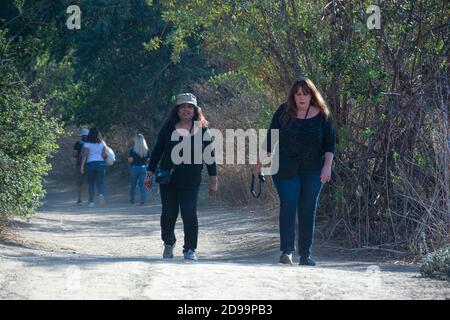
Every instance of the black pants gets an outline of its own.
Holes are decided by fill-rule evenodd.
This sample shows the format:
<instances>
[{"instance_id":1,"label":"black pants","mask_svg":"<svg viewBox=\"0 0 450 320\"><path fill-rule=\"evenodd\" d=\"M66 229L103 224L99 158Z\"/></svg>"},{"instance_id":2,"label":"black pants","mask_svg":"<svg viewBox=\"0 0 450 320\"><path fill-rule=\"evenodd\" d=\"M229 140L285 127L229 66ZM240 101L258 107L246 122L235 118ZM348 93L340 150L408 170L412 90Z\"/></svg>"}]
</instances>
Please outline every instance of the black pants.
<instances>
[{"instance_id":1,"label":"black pants","mask_svg":"<svg viewBox=\"0 0 450 320\"><path fill-rule=\"evenodd\" d=\"M183 189L174 187L171 183L168 185L160 185L160 192L162 204L161 226L162 232L162 239L165 244L171 245L175 244L176 240L174 231L179 211L180 211L183 222L184 230L184 251L197 249L198 231L197 206L198 194L198 188L192 189Z\"/></svg>"}]
</instances>

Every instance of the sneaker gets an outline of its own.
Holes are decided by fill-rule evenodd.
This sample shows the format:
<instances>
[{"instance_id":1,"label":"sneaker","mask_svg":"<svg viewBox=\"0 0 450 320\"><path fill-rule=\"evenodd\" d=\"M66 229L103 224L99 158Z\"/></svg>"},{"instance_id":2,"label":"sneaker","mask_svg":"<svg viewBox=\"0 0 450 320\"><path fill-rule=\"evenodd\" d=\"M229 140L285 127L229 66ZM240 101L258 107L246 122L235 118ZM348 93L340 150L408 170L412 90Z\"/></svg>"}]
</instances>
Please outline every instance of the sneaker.
<instances>
[{"instance_id":1,"label":"sneaker","mask_svg":"<svg viewBox=\"0 0 450 320\"><path fill-rule=\"evenodd\" d=\"M311 266L315 266L316 264L314 260L313 261L310 257L306 257L302 256L301 255L299 265Z\"/></svg>"},{"instance_id":2,"label":"sneaker","mask_svg":"<svg viewBox=\"0 0 450 320\"><path fill-rule=\"evenodd\" d=\"M130 204L133 205L136 203L132 200L130 200Z\"/></svg>"},{"instance_id":3,"label":"sneaker","mask_svg":"<svg viewBox=\"0 0 450 320\"><path fill-rule=\"evenodd\" d=\"M292 254L290 253L284 253L280 256L279 263L287 265L293 265L292 258Z\"/></svg>"},{"instance_id":4,"label":"sneaker","mask_svg":"<svg viewBox=\"0 0 450 320\"><path fill-rule=\"evenodd\" d=\"M90 208L93 208L95 206L93 202L90 202L89 205Z\"/></svg>"},{"instance_id":5,"label":"sneaker","mask_svg":"<svg viewBox=\"0 0 450 320\"><path fill-rule=\"evenodd\" d=\"M102 207L105 206L105 200L104 195L100 194L99 197L99 202Z\"/></svg>"},{"instance_id":6,"label":"sneaker","mask_svg":"<svg viewBox=\"0 0 450 320\"><path fill-rule=\"evenodd\" d=\"M75 203L78 205L80 205L82 202L82 200L79 200Z\"/></svg>"},{"instance_id":7,"label":"sneaker","mask_svg":"<svg viewBox=\"0 0 450 320\"><path fill-rule=\"evenodd\" d=\"M190 260L197 261L198 259L196 252L193 250L189 250L185 252L184 253L184 259L186 260Z\"/></svg>"},{"instance_id":8,"label":"sneaker","mask_svg":"<svg viewBox=\"0 0 450 320\"><path fill-rule=\"evenodd\" d=\"M172 259L173 257L173 252L175 245L169 245L165 244L164 246L163 257L165 259Z\"/></svg>"}]
</instances>

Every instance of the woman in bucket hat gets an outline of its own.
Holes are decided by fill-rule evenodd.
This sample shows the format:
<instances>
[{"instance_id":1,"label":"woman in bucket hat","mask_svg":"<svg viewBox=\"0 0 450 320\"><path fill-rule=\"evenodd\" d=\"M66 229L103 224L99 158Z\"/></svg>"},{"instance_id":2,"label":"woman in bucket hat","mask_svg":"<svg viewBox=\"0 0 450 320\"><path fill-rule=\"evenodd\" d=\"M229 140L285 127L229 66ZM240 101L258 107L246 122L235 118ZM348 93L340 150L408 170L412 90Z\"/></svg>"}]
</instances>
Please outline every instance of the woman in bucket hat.
<instances>
[{"instance_id":1,"label":"woman in bucket hat","mask_svg":"<svg viewBox=\"0 0 450 320\"><path fill-rule=\"evenodd\" d=\"M176 96L176 104L171 110L167 119L161 129L151 155L147 171L148 180L146 185L151 187L151 178L155 175L157 181L159 173L163 172L165 176L165 181L159 180L161 201L162 201L161 234L164 245L163 258L168 259L173 258L173 252L176 240L174 229L180 211L184 228L184 240L183 253L186 260L197 260L198 221L197 214L197 205L199 188L201 181L201 174L203 167L203 151L211 143L210 139L203 139L209 134L208 123L201 109L197 104L197 98L191 93L184 93ZM189 161L172 159L172 151L181 141L183 143L187 142L191 152ZM209 196L217 194L218 186L216 163L205 164L210 177ZM201 134L201 145L197 145L193 140ZM179 137L178 141L171 140L173 134ZM201 159L197 163L194 159ZM158 164L160 169L156 172Z\"/></svg>"}]
</instances>

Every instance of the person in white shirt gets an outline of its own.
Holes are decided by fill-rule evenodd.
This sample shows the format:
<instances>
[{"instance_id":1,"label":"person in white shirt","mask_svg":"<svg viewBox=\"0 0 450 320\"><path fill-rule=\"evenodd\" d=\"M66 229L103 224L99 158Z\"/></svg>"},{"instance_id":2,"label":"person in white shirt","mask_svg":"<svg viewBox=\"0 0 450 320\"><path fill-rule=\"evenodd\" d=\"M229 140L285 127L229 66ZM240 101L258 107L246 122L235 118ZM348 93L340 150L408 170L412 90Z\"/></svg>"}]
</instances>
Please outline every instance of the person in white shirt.
<instances>
[{"instance_id":1,"label":"person in white shirt","mask_svg":"<svg viewBox=\"0 0 450 320\"><path fill-rule=\"evenodd\" d=\"M105 172L104 161L107 157L106 150L106 145L99 131L95 126L89 130L89 133L83 146L83 156L81 166L81 174L87 173L89 185L89 206L93 208L94 204L95 184L97 185L99 196L99 202L101 206L105 206L105 199L104 195L105 193L104 180Z\"/></svg>"}]
</instances>

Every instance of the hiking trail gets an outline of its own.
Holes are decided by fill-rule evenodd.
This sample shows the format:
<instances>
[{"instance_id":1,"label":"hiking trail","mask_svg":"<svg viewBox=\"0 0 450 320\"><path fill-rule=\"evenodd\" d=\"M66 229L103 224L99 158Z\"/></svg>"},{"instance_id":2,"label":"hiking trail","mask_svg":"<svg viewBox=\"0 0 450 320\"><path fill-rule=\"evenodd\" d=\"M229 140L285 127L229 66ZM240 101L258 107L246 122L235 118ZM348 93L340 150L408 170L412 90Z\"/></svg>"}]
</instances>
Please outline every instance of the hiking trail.
<instances>
[{"instance_id":1,"label":"hiking trail","mask_svg":"<svg viewBox=\"0 0 450 320\"><path fill-rule=\"evenodd\" d=\"M119 183L106 178L106 207L88 208L86 200L82 205L76 205L74 187L49 180L46 187L48 192L43 205L29 221L16 220L13 240L0 241L0 299L229 299L450 299L450 287L448 282L420 277L417 266L400 263L382 263L347 259L338 254L320 247L320 242L315 242L314 257L319 264L315 267L298 266L298 256L294 256L294 266L279 265L278 232L276 221L252 208L225 208L216 201L207 197L207 190L201 191L198 213L199 221L199 262L184 262L182 254L183 234L180 216L176 228L177 241L174 260L162 260L163 243L160 239L160 222L161 202L154 186L149 194L143 207L128 204L128 186L125 182ZM85 184L83 194L85 200L88 188Z\"/></svg>"}]
</instances>

